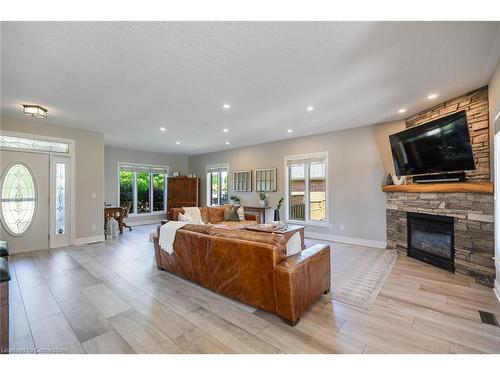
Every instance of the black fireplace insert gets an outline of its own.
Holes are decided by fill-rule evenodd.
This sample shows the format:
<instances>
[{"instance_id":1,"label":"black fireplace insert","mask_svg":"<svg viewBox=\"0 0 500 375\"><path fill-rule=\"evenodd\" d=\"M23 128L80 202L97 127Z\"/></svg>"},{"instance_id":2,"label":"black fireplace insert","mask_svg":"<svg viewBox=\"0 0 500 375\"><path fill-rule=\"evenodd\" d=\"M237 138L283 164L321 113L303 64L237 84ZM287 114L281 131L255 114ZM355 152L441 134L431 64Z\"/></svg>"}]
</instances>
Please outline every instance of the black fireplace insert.
<instances>
[{"instance_id":1,"label":"black fireplace insert","mask_svg":"<svg viewBox=\"0 0 500 375\"><path fill-rule=\"evenodd\" d=\"M407 255L425 262L452 272L455 270L454 263L454 218L452 217L414 213L407 213L407 224L408 228L407 235Z\"/></svg>"}]
</instances>

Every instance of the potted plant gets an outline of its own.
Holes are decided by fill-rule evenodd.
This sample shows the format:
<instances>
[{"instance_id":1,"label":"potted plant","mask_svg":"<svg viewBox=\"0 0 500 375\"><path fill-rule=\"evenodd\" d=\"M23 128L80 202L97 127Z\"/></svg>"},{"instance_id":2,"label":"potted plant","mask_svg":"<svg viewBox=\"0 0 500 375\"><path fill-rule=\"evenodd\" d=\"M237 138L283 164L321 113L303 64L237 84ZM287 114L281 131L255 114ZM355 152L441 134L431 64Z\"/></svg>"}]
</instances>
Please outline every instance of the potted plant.
<instances>
[{"instance_id":1,"label":"potted plant","mask_svg":"<svg viewBox=\"0 0 500 375\"><path fill-rule=\"evenodd\" d=\"M276 206L276 209L274 211L274 221L280 221L280 209L284 200L284 197L281 197Z\"/></svg>"},{"instance_id":2,"label":"potted plant","mask_svg":"<svg viewBox=\"0 0 500 375\"><path fill-rule=\"evenodd\" d=\"M231 195L230 198L233 204L240 205L241 201L241 199L239 197L235 195Z\"/></svg>"},{"instance_id":3,"label":"potted plant","mask_svg":"<svg viewBox=\"0 0 500 375\"><path fill-rule=\"evenodd\" d=\"M259 206L262 207L266 207L267 205L266 198L269 196L266 193L262 192L260 192L259 195Z\"/></svg>"}]
</instances>

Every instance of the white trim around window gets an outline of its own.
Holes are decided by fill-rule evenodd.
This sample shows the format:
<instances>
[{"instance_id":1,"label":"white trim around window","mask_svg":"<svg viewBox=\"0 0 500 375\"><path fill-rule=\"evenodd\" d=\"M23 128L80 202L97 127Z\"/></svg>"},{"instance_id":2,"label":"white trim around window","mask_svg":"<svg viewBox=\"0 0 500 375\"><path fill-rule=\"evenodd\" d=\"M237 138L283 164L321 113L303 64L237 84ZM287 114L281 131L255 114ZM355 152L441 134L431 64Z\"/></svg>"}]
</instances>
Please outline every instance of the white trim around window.
<instances>
[{"instance_id":1,"label":"white trim around window","mask_svg":"<svg viewBox=\"0 0 500 375\"><path fill-rule=\"evenodd\" d=\"M224 204L221 200L222 196L222 186L220 172L227 172L227 200L229 203L230 185L229 163L223 163L221 164L207 165L206 170L205 177L210 173L219 173L219 177L218 182L219 180L218 193L218 205ZM211 182L207 176L206 187L206 198L207 206L211 206Z\"/></svg>"},{"instance_id":2,"label":"white trim around window","mask_svg":"<svg viewBox=\"0 0 500 375\"><path fill-rule=\"evenodd\" d=\"M150 185L149 192L150 212L141 213L137 213L137 178L135 173L134 174L133 193L133 213L129 213L129 217L144 217L156 215L161 215L166 213L167 195L167 178L169 174L169 166L156 165L152 164L146 164L122 162L117 162L117 198L118 206L121 206L120 197L120 170L129 170L133 172L150 172ZM164 194L163 199L164 205L164 209L160 211L153 211L153 196L154 192L152 174L156 173L163 173L165 177L164 180Z\"/></svg>"},{"instance_id":3,"label":"white trim around window","mask_svg":"<svg viewBox=\"0 0 500 375\"><path fill-rule=\"evenodd\" d=\"M329 227L330 223L330 204L331 206L329 190L330 192L329 183L329 160L328 151L323 152L286 156L284 158L284 180L283 178L284 186L285 208L285 219L287 223L311 226L325 227ZM304 193L306 197L305 202L305 221L290 219L289 216L289 167L290 162L304 162L308 165L313 160L324 160L325 164L325 170L326 190L325 194L326 206L326 220L321 221L311 220L309 218L309 210L310 206L309 197L309 168L305 168L305 191Z\"/></svg>"}]
</instances>

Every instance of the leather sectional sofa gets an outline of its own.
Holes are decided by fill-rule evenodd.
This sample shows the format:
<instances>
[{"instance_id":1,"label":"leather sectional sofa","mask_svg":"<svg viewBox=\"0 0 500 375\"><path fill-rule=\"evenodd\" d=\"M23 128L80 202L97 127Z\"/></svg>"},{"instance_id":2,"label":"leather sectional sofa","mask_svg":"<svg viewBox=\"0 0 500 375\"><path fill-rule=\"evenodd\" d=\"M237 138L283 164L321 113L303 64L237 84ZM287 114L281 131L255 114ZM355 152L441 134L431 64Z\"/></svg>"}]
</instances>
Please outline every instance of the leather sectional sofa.
<instances>
[{"instance_id":1,"label":"leather sectional sofa","mask_svg":"<svg viewBox=\"0 0 500 375\"><path fill-rule=\"evenodd\" d=\"M286 239L284 235L248 231L243 229L224 229L217 226L188 224L177 230L173 246L174 250L171 255L159 247L159 230L153 238L157 265L158 268L172 273L223 295L276 314L293 326L298 322L302 313L324 293L328 293L330 289L330 247L326 245L315 245L292 256L286 257Z\"/></svg>"}]
</instances>

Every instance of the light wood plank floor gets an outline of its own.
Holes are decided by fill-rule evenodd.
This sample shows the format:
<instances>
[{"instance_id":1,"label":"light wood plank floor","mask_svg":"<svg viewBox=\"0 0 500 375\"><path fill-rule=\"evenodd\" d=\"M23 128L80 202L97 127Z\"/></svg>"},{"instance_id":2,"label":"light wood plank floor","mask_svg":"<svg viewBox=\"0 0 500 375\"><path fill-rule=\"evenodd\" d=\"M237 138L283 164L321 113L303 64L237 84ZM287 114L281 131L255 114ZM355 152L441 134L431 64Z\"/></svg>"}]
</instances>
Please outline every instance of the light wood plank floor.
<instances>
[{"instance_id":1,"label":"light wood plank floor","mask_svg":"<svg viewBox=\"0 0 500 375\"><path fill-rule=\"evenodd\" d=\"M481 323L478 310L490 311L500 317L500 307L491 289L479 285L469 278L446 272L401 255L389 278L370 311L337 302L329 295L323 296L304 315L296 327L287 326L276 316L218 295L156 268L152 244L148 242L148 235L156 226L141 226L113 241L17 255L10 258L12 280L10 284L11 346L14 352L67 353L500 353L500 328ZM339 272L361 248L356 246L336 243L331 245L333 250L333 272Z\"/></svg>"}]
</instances>

